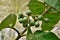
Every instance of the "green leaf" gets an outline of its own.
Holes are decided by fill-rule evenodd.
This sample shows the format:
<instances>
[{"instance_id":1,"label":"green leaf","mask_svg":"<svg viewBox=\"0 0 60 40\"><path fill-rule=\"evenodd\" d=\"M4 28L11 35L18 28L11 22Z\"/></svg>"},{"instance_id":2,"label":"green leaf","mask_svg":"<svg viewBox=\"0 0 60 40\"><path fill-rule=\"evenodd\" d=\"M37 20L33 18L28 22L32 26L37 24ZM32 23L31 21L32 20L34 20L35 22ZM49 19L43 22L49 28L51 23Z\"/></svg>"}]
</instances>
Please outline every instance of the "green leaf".
<instances>
[{"instance_id":1,"label":"green leaf","mask_svg":"<svg viewBox=\"0 0 60 40\"><path fill-rule=\"evenodd\" d=\"M41 30L40 31L36 31L34 34L29 36L30 38L27 40L60 40L54 33L50 32L45 32Z\"/></svg>"},{"instance_id":2,"label":"green leaf","mask_svg":"<svg viewBox=\"0 0 60 40\"><path fill-rule=\"evenodd\" d=\"M13 26L15 25L16 21L17 18L15 14L9 14L0 24L0 30L4 28L14 27Z\"/></svg>"},{"instance_id":3,"label":"green leaf","mask_svg":"<svg viewBox=\"0 0 60 40\"><path fill-rule=\"evenodd\" d=\"M30 1L29 5L28 3L29 9L33 12L31 13L37 15L42 13L45 9L44 4L40 2L37 0L30 0Z\"/></svg>"},{"instance_id":4,"label":"green leaf","mask_svg":"<svg viewBox=\"0 0 60 40\"><path fill-rule=\"evenodd\" d=\"M60 13L60 0L45 0L46 3L51 6L58 10Z\"/></svg>"},{"instance_id":5,"label":"green leaf","mask_svg":"<svg viewBox=\"0 0 60 40\"><path fill-rule=\"evenodd\" d=\"M47 11L50 13L58 13L58 11L56 9L52 8Z\"/></svg>"},{"instance_id":6,"label":"green leaf","mask_svg":"<svg viewBox=\"0 0 60 40\"><path fill-rule=\"evenodd\" d=\"M39 31L41 32L37 31L36 31L34 35L37 40L60 40L54 33L50 32L46 32L42 31L43 32ZM37 34L36 35L36 33L37 33Z\"/></svg>"},{"instance_id":7,"label":"green leaf","mask_svg":"<svg viewBox=\"0 0 60 40\"><path fill-rule=\"evenodd\" d=\"M48 30L49 31L54 28L54 25L57 24L58 20L59 22L59 17L58 13L48 13L44 15L44 18L49 18L49 22L44 22L43 20L42 25L42 30Z\"/></svg>"},{"instance_id":8,"label":"green leaf","mask_svg":"<svg viewBox=\"0 0 60 40\"><path fill-rule=\"evenodd\" d=\"M40 33L45 32L41 30L38 30L34 32L34 35Z\"/></svg>"}]
</instances>

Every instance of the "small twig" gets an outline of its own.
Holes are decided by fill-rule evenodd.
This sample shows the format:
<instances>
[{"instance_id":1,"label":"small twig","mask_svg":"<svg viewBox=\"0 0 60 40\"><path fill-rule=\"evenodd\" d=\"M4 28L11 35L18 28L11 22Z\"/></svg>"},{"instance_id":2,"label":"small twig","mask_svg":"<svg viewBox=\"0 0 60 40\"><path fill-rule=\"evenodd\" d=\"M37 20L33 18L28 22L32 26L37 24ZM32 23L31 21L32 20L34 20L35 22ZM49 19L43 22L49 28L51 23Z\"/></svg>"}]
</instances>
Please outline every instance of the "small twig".
<instances>
[{"instance_id":1,"label":"small twig","mask_svg":"<svg viewBox=\"0 0 60 40\"><path fill-rule=\"evenodd\" d=\"M11 29L15 30L18 34L18 37L14 40L19 40L20 37L21 39L21 34L20 33L17 29L13 28Z\"/></svg>"},{"instance_id":2,"label":"small twig","mask_svg":"<svg viewBox=\"0 0 60 40\"><path fill-rule=\"evenodd\" d=\"M28 34L23 34L22 37L27 35Z\"/></svg>"},{"instance_id":3,"label":"small twig","mask_svg":"<svg viewBox=\"0 0 60 40\"><path fill-rule=\"evenodd\" d=\"M27 30L28 29L24 29L24 31L20 34L24 34Z\"/></svg>"},{"instance_id":4,"label":"small twig","mask_svg":"<svg viewBox=\"0 0 60 40\"><path fill-rule=\"evenodd\" d=\"M25 33L27 29L25 29L21 34L17 29L13 28L11 29L15 30L18 34L18 37L14 40L20 40L18 39L24 36L27 36L23 33ZM22 35L23 34L25 35Z\"/></svg>"},{"instance_id":5,"label":"small twig","mask_svg":"<svg viewBox=\"0 0 60 40\"><path fill-rule=\"evenodd\" d=\"M47 9L45 9L45 11L40 15L43 15L44 16L48 11L51 7L49 5Z\"/></svg>"}]
</instances>

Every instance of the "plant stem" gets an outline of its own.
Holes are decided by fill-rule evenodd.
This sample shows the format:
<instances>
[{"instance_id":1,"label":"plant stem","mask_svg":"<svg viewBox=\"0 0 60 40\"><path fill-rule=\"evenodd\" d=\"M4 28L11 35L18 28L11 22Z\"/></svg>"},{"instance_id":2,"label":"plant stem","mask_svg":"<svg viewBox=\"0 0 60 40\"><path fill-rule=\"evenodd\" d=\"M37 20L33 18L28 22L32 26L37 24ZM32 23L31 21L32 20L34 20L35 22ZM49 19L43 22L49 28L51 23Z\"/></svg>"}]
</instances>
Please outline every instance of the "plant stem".
<instances>
[{"instance_id":1,"label":"plant stem","mask_svg":"<svg viewBox=\"0 0 60 40\"><path fill-rule=\"evenodd\" d=\"M21 34L17 29L13 28L11 29L15 30L18 34L18 37L14 40L20 40L18 39L24 36L27 36L25 35L21 35L25 33L27 29L25 29Z\"/></svg>"},{"instance_id":2,"label":"plant stem","mask_svg":"<svg viewBox=\"0 0 60 40\"><path fill-rule=\"evenodd\" d=\"M43 15L44 16L48 11L51 7L49 5L47 9L45 9L45 11L40 15Z\"/></svg>"},{"instance_id":3,"label":"plant stem","mask_svg":"<svg viewBox=\"0 0 60 40\"><path fill-rule=\"evenodd\" d=\"M15 30L18 34L18 37L14 40L19 40L20 37L21 39L21 34L20 33L17 29L13 28L11 29Z\"/></svg>"},{"instance_id":4,"label":"plant stem","mask_svg":"<svg viewBox=\"0 0 60 40\"><path fill-rule=\"evenodd\" d=\"M20 37L26 36L28 34L24 34Z\"/></svg>"},{"instance_id":5,"label":"plant stem","mask_svg":"<svg viewBox=\"0 0 60 40\"><path fill-rule=\"evenodd\" d=\"M25 33L27 29L23 29L25 30L20 34L24 34Z\"/></svg>"}]
</instances>

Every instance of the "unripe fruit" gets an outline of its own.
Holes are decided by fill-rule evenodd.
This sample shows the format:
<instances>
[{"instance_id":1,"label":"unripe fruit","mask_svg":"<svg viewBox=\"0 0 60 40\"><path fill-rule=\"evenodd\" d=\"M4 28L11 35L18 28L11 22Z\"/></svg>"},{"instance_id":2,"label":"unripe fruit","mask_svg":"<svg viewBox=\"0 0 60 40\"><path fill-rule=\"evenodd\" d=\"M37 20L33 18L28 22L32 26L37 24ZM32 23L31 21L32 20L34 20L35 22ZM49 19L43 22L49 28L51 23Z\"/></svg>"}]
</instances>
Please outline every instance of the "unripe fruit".
<instances>
[{"instance_id":1,"label":"unripe fruit","mask_svg":"<svg viewBox=\"0 0 60 40\"><path fill-rule=\"evenodd\" d=\"M44 18L45 23L46 22L49 22L49 19L48 18Z\"/></svg>"},{"instance_id":2,"label":"unripe fruit","mask_svg":"<svg viewBox=\"0 0 60 40\"><path fill-rule=\"evenodd\" d=\"M31 10L27 10L26 14L29 16L31 15L32 11Z\"/></svg>"},{"instance_id":3,"label":"unripe fruit","mask_svg":"<svg viewBox=\"0 0 60 40\"><path fill-rule=\"evenodd\" d=\"M27 28L28 24L27 23L23 23L23 27L26 28Z\"/></svg>"},{"instance_id":4,"label":"unripe fruit","mask_svg":"<svg viewBox=\"0 0 60 40\"><path fill-rule=\"evenodd\" d=\"M35 27L39 27L39 22L35 22Z\"/></svg>"},{"instance_id":5,"label":"unripe fruit","mask_svg":"<svg viewBox=\"0 0 60 40\"><path fill-rule=\"evenodd\" d=\"M19 18L23 18L25 16L23 14L19 14Z\"/></svg>"},{"instance_id":6,"label":"unripe fruit","mask_svg":"<svg viewBox=\"0 0 60 40\"><path fill-rule=\"evenodd\" d=\"M24 17L23 20L23 22L27 22L28 21L28 17Z\"/></svg>"},{"instance_id":7,"label":"unripe fruit","mask_svg":"<svg viewBox=\"0 0 60 40\"><path fill-rule=\"evenodd\" d=\"M41 16L40 14L38 17L38 20L42 20L43 18L42 14Z\"/></svg>"},{"instance_id":8,"label":"unripe fruit","mask_svg":"<svg viewBox=\"0 0 60 40\"><path fill-rule=\"evenodd\" d=\"M32 19L29 23L30 26L34 26L34 22L35 23Z\"/></svg>"},{"instance_id":9,"label":"unripe fruit","mask_svg":"<svg viewBox=\"0 0 60 40\"><path fill-rule=\"evenodd\" d=\"M23 23L23 18L20 18L19 21L21 23Z\"/></svg>"}]
</instances>

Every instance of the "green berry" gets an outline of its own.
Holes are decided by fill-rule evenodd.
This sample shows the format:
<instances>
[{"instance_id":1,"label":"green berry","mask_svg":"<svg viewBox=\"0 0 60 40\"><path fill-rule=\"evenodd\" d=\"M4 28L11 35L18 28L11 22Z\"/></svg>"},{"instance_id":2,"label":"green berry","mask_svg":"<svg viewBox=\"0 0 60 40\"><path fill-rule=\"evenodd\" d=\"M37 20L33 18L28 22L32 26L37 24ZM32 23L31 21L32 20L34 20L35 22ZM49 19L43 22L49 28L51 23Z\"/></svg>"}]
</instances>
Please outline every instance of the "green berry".
<instances>
[{"instance_id":1,"label":"green berry","mask_svg":"<svg viewBox=\"0 0 60 40\"><path fill-rule=\"evenodd\" d=\"M20 18L19 21L21 23L23 23L23 18Z\"/></svg>"},{"instance_id":2,"label":"green berry","mask_svg":"<svg viewBox=\"0 0 60 40\"><path fill-rule=\"evenodd\" d=\"M41 16L40 14L38 17L39 20L42 20L43 18L42 14Z\"/></svg>"},{"instance_id":3,"label":"green berry","mask_svg":"<svg viewBox=\"0 0 60 40\"><path fill-rule=\"evenodd\" d=\"M39 27L39 22L35 22L35 27Z\"/></svg>"},{"instance_id":4,"label":"green berry","mask_svg":"<svg viewBox=\"0 0 60 40\"><path fill-rule=\"evenodd\" d=\"M31 10L27 10L26 14L29 16L31 15L32 11Z\"/></svg>"},{"instance_id":5,"label":"green berry","mask_svg":"<svg viewBox=\"0 0 60 40\"><path fill-rule=\"evenodd\" d=\"M19 14L19 18L23 18L25 16L23 14Z\"/></svg>"},{"instance_id":6,"label":"green berry","mask_svg":"<svg viewBox=\"0 0 60 40\"><path fill-rule=\"evenodd\" d=\"M25 28L29 25L27 23L23 23L23 27Z\"/></svg>"},{"instance_id":7,"label":"green berry","mask_svg":"<svg viewBox=\"0 0 60 40\"><path fill-rule=\"evenodd\" d=\"M30 26L34 26L34 22L35 23L32 19L29 23Z\"/></svg>"},{"instance_id":8,"label":"green berry","mask_svg":"<svg viewBox=\"0 0 60 40\"><path fill-rule=\"evenodd\" d=\"M23 20L25 22L29 21L28 20L28 17L24 17Z\"/></svg>"},{"instance_id":9,"label":"green berry","mask_svg":"<svg viewBox=\"0 0 60 40\"><path fill-rule=\"evenodd\" d=\"M44 18L45 23L46 22L49 22L49 19L48 18Z\"/></svg>"}]
</instances>

